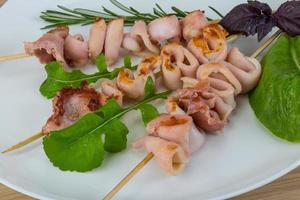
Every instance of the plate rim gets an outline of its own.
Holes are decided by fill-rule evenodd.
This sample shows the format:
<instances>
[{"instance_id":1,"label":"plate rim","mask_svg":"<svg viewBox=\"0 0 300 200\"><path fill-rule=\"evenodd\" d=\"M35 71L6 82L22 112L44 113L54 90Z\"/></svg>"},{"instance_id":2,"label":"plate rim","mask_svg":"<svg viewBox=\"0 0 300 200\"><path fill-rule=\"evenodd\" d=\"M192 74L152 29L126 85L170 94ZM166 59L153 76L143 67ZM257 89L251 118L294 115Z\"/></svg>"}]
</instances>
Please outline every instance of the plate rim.
<instances>
[{"instance_id":1,"label":"plate rim","mask_svg":"<svg viewBox=\"0 0 300 200\"><path fill-rule=\"evenodd\" d=\"M228 199L251 191L259 188L265 185L274 181L290 172L300 166L300 159L298 159L298 160L291 163L286 167L277 172L270 176L254 184L250 184L247 186L230 193L219 196L209 199L210 200L219 200ZM34 192L31 192L17 185L10 182L5 179L0 177L0 183L16 191L31 197L39 199L48 200L54 200L54 199L38 194Z\"/></svg>"}]
</instances>

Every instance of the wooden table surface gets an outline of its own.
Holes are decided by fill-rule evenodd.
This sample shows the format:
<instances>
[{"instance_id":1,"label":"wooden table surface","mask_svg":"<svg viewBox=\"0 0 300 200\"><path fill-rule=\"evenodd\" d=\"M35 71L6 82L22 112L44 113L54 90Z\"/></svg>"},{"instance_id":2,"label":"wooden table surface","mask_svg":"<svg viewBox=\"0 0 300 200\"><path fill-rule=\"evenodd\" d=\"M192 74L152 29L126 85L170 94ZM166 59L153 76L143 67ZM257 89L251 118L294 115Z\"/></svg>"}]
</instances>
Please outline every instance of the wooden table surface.
<instances>
[{"instance_id":1,"label":"wooden table surface","mask_svg":"<svg viewBox=\"0 0 300 200\"><path fill-rule=\"evenodd\" d=\"M234 200L300 200L300 167L273 182L267 185L253 191L252 191L231 199ZM0 184L0 200L32 200L33 198L28 197L24 195L14 191Z\"/></svg>"}]
</instances>

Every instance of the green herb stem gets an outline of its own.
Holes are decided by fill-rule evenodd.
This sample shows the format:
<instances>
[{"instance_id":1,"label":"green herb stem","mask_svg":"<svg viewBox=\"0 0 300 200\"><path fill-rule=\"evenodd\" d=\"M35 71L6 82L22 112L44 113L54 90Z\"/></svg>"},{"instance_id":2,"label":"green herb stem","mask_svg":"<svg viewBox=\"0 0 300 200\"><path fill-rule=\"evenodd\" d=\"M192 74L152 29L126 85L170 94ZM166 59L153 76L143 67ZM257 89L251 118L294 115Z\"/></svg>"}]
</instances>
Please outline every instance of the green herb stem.
<instances>
[{"instance_id":1,"label":"green herb stem","mask_svg":"<svg viewBox=\"0 0 300 200\"><path fill-rule=\"evenodd\" d=\"M125 26L132 26L136 20L142 20L148 23L158 18L167 16L172 15L176 15L180 19L186 16L189 12L181 10L177 7L173 6L171 8L173 12L169 13L162 9L162 8L159 4L155 4L155 6L153 9L153 13L147 13L141 12L136 9L132 7L128 7L121 3L116 0L110 0L111 3L118 8L129 15L120 15L110 10L103 6L102 7L102 11L98 11L94 10L80 8L70 9L60 5L56 6L60 9L59 11L53 10L48 10L41 12L40 18L49 23L50 24L42 28L43 29L53 28L54 27L64 25L70 25L81 24L82 26L90 24L94 22L96 18L103 18L107 22L111 20L119 17L124 18L124 22ZM213 7L208 7L211 9L218 15L223 18L223 15ZM207 19L211 20L210 18Z\"/></svg>"},{"instance_id":2,"label":"green herb stem","mask_svg":"<svg viewBox=\"0 0 300 200\"><path fill-rule=\"evenodd\" d=\"M157 99L163 99L167 98L170 93L171 95L171 91L166 91L161 93L155 94L151 97L145 99L133 105L126 108L122 111L119 113L115 115L111 118L102 123L102 124L95 129L94 128L93 132L99 129L100 128L104 127L104 126L112 121L121 117L127 113L133 110L135 110L140 106L148 103L153 101Z\"/></svg>"}]
</instances>

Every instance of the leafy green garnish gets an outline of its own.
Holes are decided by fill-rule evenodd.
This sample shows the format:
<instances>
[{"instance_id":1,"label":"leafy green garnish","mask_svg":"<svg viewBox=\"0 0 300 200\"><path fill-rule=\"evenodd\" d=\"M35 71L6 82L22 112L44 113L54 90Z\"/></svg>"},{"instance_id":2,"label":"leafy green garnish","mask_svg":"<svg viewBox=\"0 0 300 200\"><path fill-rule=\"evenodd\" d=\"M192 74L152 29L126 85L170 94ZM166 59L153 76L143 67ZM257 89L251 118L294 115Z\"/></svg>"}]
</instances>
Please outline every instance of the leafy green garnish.
<instances>
[{"instance_id":1,"label":"leafy green garnish","mask_svg":"<svg viewBox=\"0 0 300 200\"><path fill-rule=\"evenodd\" d=\"M267 128L275 135L285 140L292 142L300 142L300 73L300 36L294 37L294 38L284 35L277 41L265 56L262 62L263 70L263 74L258 86L250 95L250 103L257 117L262 123Z\"/></svg>"},{"instance_id":2,"label":"leafy green garnish","mask_svg":"<svg viewBox=\"0 0 300 200\"><path fill-rule=\"evenodd\" d=\"M152 78L149 76L146 81L145 88L144 87L145 98L151 97L155 92L155 84Z\"/></svg>"},{"instance_id":3,"label":"leafy green garnish","mask_svg":"<svg viewBox=\"0 0 300 200\"><path fill-rule=\"evenodd\" d=\"M101 133L103 130L97 128L100 123L101 125L101 119L98 115L91 113L83 117L76 123L74 125L62 130L58 131L53 131L50 136L44 138L43 143L45 152L48 157L54 165L59 167L63 171L67 170L84 172L95 168L101 164L104 158L104 149L103 142L101 137Z\"/></svg>"},{"instance_id":4,"label":"leafy green garnish","mask_svg":"<svg viewBox=\"0 0 300 200\"><path fill-rule=\"evenodd\" d=\"M65 70L61 64L57 61L51 62L44 67L47 73L47 78L40 87L40 91L42 95L48 98L54 97L58 91L65 87L72 87L77 88L81 86L81 81L87 81L88 83L92 83L102 78L106 78L111 79L115 78L122 69L127 68L132 70L136 70L136 66L131 66L130 56L124 59L124 67L116 68L113 71L109 72L106 65L105 56L101 54L97 57L96 61L96 65L99 72L92 74L85 74L78 70L73 70L69 72Z\"/></svg>"},{"instance_id":5,"label":"leafy green garnish","mask_svg":"<svg viewBox=\"0 0 300 200\"><path fill-rule=\"evenodd\" d=\"M143 104L136 108L140 110L142 114L142 118L145 125L146 126L148 122L149 122L153 119L159 115L159 114L156 108L149 104ZM145 94L145 98L149 98L154 95L155 91L155 84L152 78L150 77L149 76L146 82L144 90Z\"/></svg>"},{"instance_id":6,"label":"leafy green garnish","mask_svg":"<svg viewBox=\"0 0 300 200\"><path fill-rule=\"evenodd\" d=\"M142 114L142 118L145 125L146 125L152 120L159 115L159 114L156 108L154 107L150 104L143 104L136 108L140 110Z\"/></svg>"},{"instance_id":7,"label":"leafy green garnish","mask_svg":"<svg viewBox=\"0 0 300 200\"><path fill-rule=\"evenodd\" d=\"M120 119L123 115L132 110L140 109L144 123L146 124L159 114L156 108L148 103L154 100L161 98L166 98L170 93L169 91L145 97L145 99L133 105L126 108L121 108L117 102L113 99L109 101L97 111L86 115L73 125L65 129L51 132L50 135L43 139L44 150L50 161L56 166L65 171L75 171L82 172L89 171L100 166L103 160L105 152L119 152L126 148L128 130L125 124ZM153 88L149 87L144 89L150 94ZM150 77L146 82L153 82Z\"/></svg>"}]
</instances>

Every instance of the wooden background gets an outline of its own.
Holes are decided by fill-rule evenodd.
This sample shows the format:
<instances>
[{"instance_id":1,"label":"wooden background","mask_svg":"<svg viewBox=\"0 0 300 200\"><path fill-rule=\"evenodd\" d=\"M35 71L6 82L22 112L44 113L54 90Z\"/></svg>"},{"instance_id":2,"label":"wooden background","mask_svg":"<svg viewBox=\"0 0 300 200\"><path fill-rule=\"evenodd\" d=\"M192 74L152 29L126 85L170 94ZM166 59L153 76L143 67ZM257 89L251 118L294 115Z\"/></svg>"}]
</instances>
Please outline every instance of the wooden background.
<instances>
[{"instance_id":1,"label":"wooden background","mask_svg":"<svg viewBox=\"0 0 300 200\"><path fill-rule=\"evenodd\" d=\"M293 171L279 179L263 187L237 197L232 199L235 200L291 200L300 200L300 168L298 168ZM33 199L6 187L0 183L0 200L31 200ZM8 0L0 0L0 8L4 3Z\"/></svg>"},{"instance_id":2,"label":"wooden background","mask_svg":"<svg viewBox=\"0 0 300 200\"><path fill-rule=\"evenodd\" d=\"M234 200L300 200L300 167L293 171L277 180L267 185L255 190L239 196L231 199ZM33 198L28 197L24 195L14 191L0 184L0 200L33 200Z\"/></svg>"}]
</instances>

